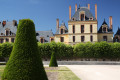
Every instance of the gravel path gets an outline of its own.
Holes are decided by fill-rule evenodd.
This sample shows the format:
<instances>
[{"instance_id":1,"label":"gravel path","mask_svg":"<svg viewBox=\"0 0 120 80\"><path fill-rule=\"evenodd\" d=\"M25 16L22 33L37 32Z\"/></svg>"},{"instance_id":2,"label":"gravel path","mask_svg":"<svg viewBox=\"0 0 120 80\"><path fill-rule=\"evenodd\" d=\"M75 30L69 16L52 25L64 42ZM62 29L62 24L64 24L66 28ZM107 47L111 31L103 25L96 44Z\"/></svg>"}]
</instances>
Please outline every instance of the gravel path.
<instances>
[{"instance_id":1,"label":"gravel path","mask_svg":"<svg viewBox=\"0 0 120 80\"><path fill-rule=\"evenodd\" d=\"M73 72L82 80L120 80L120 65L59 65L61 66L65 66L72 70L72 72Z\"/></svg>"}]
</instances>

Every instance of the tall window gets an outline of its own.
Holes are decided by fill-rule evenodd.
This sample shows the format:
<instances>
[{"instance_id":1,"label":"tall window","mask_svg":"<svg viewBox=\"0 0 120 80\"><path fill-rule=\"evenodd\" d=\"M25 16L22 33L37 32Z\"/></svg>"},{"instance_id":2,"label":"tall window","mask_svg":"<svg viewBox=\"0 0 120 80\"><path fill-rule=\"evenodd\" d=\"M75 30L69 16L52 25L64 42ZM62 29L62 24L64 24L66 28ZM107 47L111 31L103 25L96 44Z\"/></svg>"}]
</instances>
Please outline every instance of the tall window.
<instances>
[{"instance_id":1,"label":"tall window","mask_svg":"<svg viewBox=\"0 0 120 80\"><path fill-rule=\"evenodd\" d=\"M61 37L60 40L62 42L64 42L64 37Z\"/></svg>"},{"instance_id":2,"label":"tall window","mask_svg":"<svg viewBox=\"0 0 120 80\"><path fill-rule=\"evenodd\" d=\"M103 41L107 41L107 36L103 36Z\"/></svg>"},{"instance_id":3,"label":"tall window","mask_svg":"<svg viewBox=\"0 0 120 80\"><path fill-rule=\"evenodd\" d=\"M0 43L3 43L4 39L2 37L0 40Z\"/></svg>"},{"instance_id":4,"label":"tall window","mask_svg":"<svg viewBox=\"0 0 120 80\"><path fill-rule=\"evenodd\" d=\"M93 42L93 36L90 36L90 41Z\"/></svg>"},{"instance_id":5,"label":"tall window","mask_svg":"<svg viewBox=\"0 0 120 80\"><path fill-rule=\"evenodd\" d=\"M6 36L8 36L9 35L9 31L7 29L6 31Z\"/></svg>"},{"instance_id":6,"label":"tall window","mask_svg":"<svg viewBox=\"0 0 120 80\"><path fill-rule=\"evenodd\" d=\"M42 37L40 40L41 43L44 43L44 39Z\"/></svg>"},{"instance_id":7,"label":"tall window","mask_svg":"<svg viewBox=\"0 0 120 80\"><path fill-rule=\"evenodd\" d=\"M15 43L14 42L14 38L11 38L11 42Z\"/></svg>"},{"instance_id":8,"label":"tall window","mask_svg":"<svg viewBox=\"0 0 120 80\"><path fill-rule=\"evenodd\" d=\"M84 33L84 25L81 25L81 33Z\"/></svg>"},{"instance_id":9,"label":"tall window","mask_svg":"<svg viewBox=\"0 0 120 80\"><path fill-rule=\"evenodd\" d=\"M81 42L84 42L85 38L84 36L81 36Z\"/></svg>"},{"instance_id":10,"label":"tall window","mask_svg":"<svg viewBox=\"0 0 120 80\"><path fill-rule=\"evenodd\" d=\"M75 42L75 36L73 36L73 42Z\"/></svg>"},{"instance_id":11,"label":"tall window","mask_svg":"<svg viewBox=\"0 0 120 80\"><path fill-rule=\"evenodd\" d=\"M6 42L9 42L9 40L10 39L6 38Z\"/></svg>"},{"instance_id":12,"label":"tall window","mask_svg":"<svg viewBox=\"0 0 120 80\"><path fill-rule=\"evenodd\" d=\"M92 33L93 28L91 24L90 27L90 33Z\"/></svg>"},{"instance_id":13,"label":"tall window","mask_svg":"<svg viewBox=\"0 0 120 80\"><path fill-rule=\"evenodd\" d=\"M81 21L84 21L84 14L81 14Z\"/></svg>"},{"instance_id":14,"label":"tall window","mask_svg":"<svg viewBox=\"0 0 120 80\"><path fill-rule=\"evenodd\" d=\"M75 25L73 25L73 33L75 33Z\"/></svg>"},{"instance_id":15,"label":"tall window","mask_svg":"<svg viewBox=\"0 0 120 80\"><path fill-rule=\"evenodd\" d=\"M63 34L63 29L61 29L61 34Z\"/></svg>"},{"instance_id":16,"label":"tall window","mask_svg":"<svg viewBox=\"0 0 120 80\"><path fill-rule=\"evenodd\" d=\"M104 27L103 30L103 32L106 32L106 27Z\"/></svg>"}]
</instances>

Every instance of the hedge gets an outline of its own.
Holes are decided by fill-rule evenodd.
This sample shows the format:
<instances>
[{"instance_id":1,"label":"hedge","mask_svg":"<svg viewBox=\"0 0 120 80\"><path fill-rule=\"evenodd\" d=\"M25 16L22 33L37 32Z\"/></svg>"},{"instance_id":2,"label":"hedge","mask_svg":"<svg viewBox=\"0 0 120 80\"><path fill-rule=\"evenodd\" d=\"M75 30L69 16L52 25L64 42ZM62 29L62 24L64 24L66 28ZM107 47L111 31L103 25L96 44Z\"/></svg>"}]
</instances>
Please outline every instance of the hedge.
<instances>
[{"instance_id":1,"label":"hedge","mask_svg":"<svg viewBox=\"0 0 120 80\"><path fill-rule=\"evenodd\" d=\"M49 43L43 43L43 44L38 42L38 46L39 54L41 55L42 59L46 60L50 60L52 52L55 52L56 56L57 59L60 60L64 60L62 59L66 60L80 58L88 58L103 59L120 59L120 43L111 43L103 42L89 43L91 42L85 43L81 43L74 45L76 46L72 46L62 43L58 42L58 43L53 42ZM0 56L2 57L6 57L6 55L9 56L10 54L12 46L14 46L10 43L5 43L4 45L8 44L7 45L9 46L6 47L2 46L3 44L0 45ZM10 46L11 46L11 47L7 47Z\"/></svg>"}]
</instances>

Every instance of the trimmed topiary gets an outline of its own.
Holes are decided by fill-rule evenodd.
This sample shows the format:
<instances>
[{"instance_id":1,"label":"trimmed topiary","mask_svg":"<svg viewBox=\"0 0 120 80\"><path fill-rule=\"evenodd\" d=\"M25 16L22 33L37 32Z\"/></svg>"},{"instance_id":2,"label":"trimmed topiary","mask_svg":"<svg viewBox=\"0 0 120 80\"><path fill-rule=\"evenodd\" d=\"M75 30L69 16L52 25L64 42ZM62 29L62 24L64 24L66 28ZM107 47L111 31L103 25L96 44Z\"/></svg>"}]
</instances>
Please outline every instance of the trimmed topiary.
<instances>
[{"instance_id":1,"label":"trimmed topiary","mask_svg":"<svg viewBox=\"0 0 120 80\"><path fill-rule=\"evenodd\" d=\"M28 19L22 19L24 20L20 20L19 23L18 27L15 41L11 55L9 60L7 64L3 74L2 76L2 80L48 80L48 79L43 66L42 61L39 54L38 47L36 40L35 31L35 26L32 20Z\"/></svg>"},{"instance_id":2,"label":"trimmed topiary","mask_svg":"<svg viewBox=\"0 0 120 80\"><path fill-rule=\"evenodd\" d=\"M58 65L56 59L55 53L53 52L51 56L51 58L50 62L49 67L58 67Z\"/></svg>"}]
</instances>

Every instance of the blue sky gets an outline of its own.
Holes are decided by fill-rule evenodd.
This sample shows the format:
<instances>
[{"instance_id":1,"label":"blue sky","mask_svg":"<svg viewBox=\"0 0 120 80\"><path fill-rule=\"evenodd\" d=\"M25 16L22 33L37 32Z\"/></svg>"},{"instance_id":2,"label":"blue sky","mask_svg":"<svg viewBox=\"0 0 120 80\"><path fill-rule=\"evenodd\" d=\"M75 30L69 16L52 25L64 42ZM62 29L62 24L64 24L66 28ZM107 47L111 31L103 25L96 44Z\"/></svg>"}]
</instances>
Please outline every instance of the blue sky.
<instances>
[{"instance_id":1,"label":"blue sky","mask_svg":"<svg viewBox=\"0 0 120 80\"><path fill-rule=\"evenodd\" d=\"M90 9L94 16L95 14L95 4L99 5L98 6L98 28L100 27L105 18L107 23L109 24L109 16L113 16L113 30L115 34L117 30L120 25L120 1L118 0L0 0L0 21L5 20L11 21L15 19L15 20L19 21L19 19L22 19L29 18L33 20L36 26L36 30L39 31L43 31L52 30L55 34L56 26L56 18L59 18L60 20L60 24L61 24L63 20L65 22L67 27L68 27L69 13L69 5L71 5L72 9L72 15L74 14L75 10L75 6L76 2L79 6L79 3L81 7L84 6L84 7L87 6L88 3L90 3Z\"/></svg>"}]
</instances>

